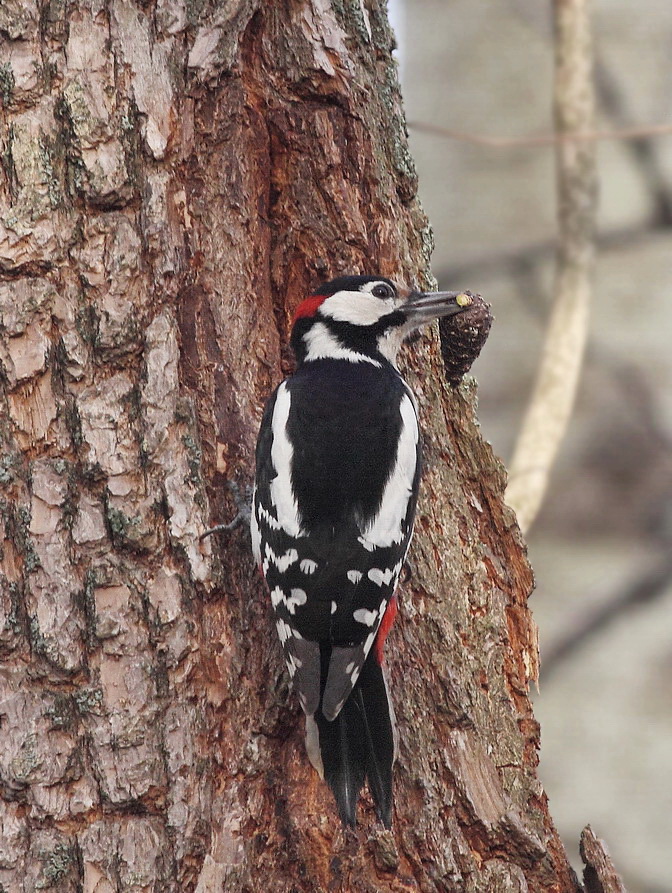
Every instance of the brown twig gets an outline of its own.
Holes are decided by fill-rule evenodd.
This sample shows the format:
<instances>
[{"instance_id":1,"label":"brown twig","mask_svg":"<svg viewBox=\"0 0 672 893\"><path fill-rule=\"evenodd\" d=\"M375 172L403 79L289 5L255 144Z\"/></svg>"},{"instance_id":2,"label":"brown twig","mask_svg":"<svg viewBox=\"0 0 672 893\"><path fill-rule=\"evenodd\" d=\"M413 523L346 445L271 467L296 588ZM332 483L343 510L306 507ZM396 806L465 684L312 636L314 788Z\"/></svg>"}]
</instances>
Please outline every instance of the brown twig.
<instances>
[{"instance_id":1,"label":"brown twig","mask_svg":"<svg viewBox=\"0 0 672 893\"><path fill-rule=\"evenodd\" d=\"M550 471L572 411L585 347L593 265L596 200L596 154L594 141L578 141L575 136L593 132L594 108L591 31L588 0L553 0L556 39L555 94L555 116L558 133L561 137L556 146L558 178L559 226L560 236L553 308L536 385L519 434L510 466L510 477L505 499L516 511L521 529L527 531L537 514L547 487Z\"/></svg>"}]
</instances>

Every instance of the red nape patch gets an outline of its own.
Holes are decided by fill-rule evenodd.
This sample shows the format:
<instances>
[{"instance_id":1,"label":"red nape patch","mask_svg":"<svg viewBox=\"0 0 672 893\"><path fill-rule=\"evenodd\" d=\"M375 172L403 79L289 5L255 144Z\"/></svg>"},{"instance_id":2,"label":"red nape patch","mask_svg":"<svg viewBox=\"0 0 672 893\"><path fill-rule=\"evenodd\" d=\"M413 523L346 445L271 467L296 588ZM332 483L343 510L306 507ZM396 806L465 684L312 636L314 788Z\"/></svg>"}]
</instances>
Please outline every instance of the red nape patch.
<instances>
[{"instance_id":1,"label":"red nape patch","mask_svg":"<svg viewBox=\"0 0 672 893\"><path fill-rule=\"evenodd\" d=\"M388 603L387 607L379 628L374 645L374 653L376 661L382 666L383 662L383 654L385 642L396 617L398 609L397 597L393 596Z\"/></svg>"},{"instance_id":2,"label":"red nape patch","mask_svg":"<svg viewBox=\"0 0 672 893\"><path fill-rule=\"evenodd\" d=\"M293 321L294 323L301 318L309 318L315 315L320 305L325 301L328 296L324 295L313 295L303 300L298 306L295 312Z\"/></svg>"}]
</instances>

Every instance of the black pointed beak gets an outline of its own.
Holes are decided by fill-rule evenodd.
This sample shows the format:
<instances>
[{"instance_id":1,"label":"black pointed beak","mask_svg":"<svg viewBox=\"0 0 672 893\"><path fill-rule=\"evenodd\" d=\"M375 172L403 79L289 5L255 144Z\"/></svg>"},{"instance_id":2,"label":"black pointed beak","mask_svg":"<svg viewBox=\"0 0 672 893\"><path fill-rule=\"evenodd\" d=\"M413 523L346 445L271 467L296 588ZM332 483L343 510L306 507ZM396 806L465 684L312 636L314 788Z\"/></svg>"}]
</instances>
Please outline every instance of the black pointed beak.
<instances>
[{"instance_id":1,"label":"black pointed beak","mask_svg":"<svg viewBox=\"0 0 672 893\"><path fill-rule=\"evenodd\" d=\"M457 314L468 308L472 303L472 297L469 293L452 291L426 293L412 292L402 308L407 315L408 323L414 327L418 327L433 320Z\"/></svg>"}]
</instances>

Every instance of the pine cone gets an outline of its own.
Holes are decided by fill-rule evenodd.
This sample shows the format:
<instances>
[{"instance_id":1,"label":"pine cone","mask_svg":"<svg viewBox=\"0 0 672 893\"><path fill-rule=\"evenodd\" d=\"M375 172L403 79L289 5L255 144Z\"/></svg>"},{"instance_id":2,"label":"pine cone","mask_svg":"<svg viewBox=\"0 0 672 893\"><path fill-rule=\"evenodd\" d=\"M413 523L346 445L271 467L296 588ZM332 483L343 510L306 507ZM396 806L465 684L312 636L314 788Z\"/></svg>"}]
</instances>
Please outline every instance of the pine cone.
<instances>
[{"instance_id":1,"label":"pine cone","mask_svg":"<svg viewBox=\"0 0 672 893\"><path fill-rule=\"evenodd\" d=\"M446 377L449 383L455 386L469 370L480 353L489 333L493 318L489 304L484 301L480 295L465 290L464 294L471 298L471 305L462 312L439 320L439 328L441 340L441 352L444 364Z\"/></svg>"}]
</instances>

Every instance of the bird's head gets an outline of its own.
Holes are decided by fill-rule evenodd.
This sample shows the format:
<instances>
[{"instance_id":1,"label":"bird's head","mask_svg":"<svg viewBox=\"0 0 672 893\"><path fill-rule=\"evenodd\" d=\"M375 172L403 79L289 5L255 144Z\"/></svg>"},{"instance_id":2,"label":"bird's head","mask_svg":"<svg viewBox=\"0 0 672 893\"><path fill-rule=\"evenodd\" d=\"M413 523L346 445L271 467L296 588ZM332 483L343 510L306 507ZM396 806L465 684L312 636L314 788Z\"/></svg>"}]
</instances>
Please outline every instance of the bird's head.
<instances>
[{"instance_id":1,"label":"bird's head","mask_svg":"<svg viewBox=\"0 0 672 893\"><path fill-rule=\"evenodd\" d=\"M425 293L396 287L392 281L381 276L343 276L323 284L299 304L295 313L291 339L291 345L299 363L329 358L363 362L378 361L383 358L394 364L399 349L405 338L424 325L436 319L459 313L471 304L471 296L458 292L439 292Z\"/></svg>"}]
</instances>

